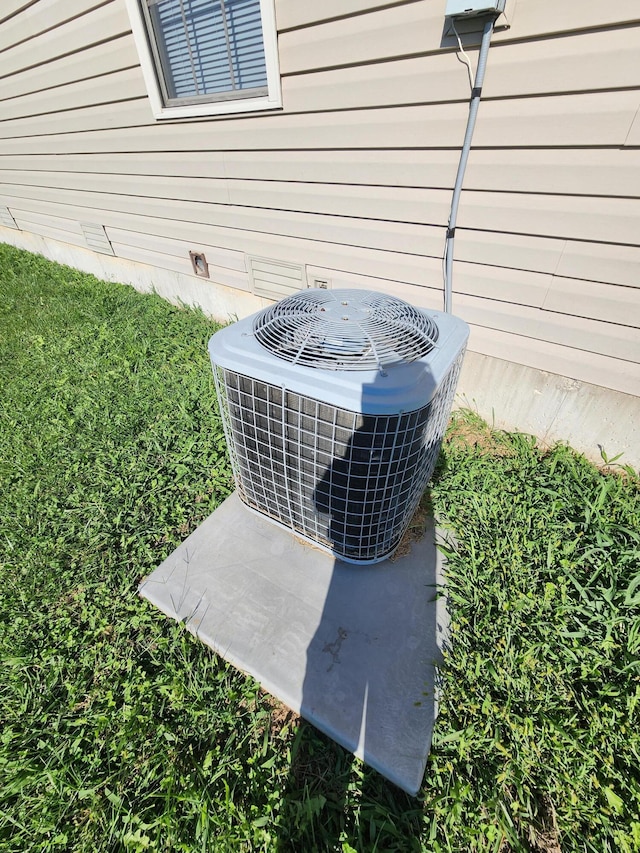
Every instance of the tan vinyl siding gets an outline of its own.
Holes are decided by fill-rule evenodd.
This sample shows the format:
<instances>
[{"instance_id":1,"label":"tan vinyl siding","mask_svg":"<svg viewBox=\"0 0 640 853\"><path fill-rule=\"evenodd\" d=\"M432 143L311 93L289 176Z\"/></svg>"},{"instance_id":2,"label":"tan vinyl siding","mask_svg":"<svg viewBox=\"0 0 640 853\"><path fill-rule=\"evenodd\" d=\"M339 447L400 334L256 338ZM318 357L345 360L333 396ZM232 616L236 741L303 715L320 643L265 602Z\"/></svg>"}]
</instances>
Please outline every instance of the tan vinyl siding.
<instances>
[{"instance_id":1,"label":"tan vinyl siding","mask_svg":"<svg viewBox=\"0 0 640 853\"><path fill-rule=\"evenodd\" d=\"M566 244L556 271L556 275L574 278L587 284L591 281L604 282L640 287L640 247L591 243L572 242Z\"/></svg>"},{"instance_id":2,"label":"tan vinyl siding","mask_svg":"<svg viewBox=\"0 0 640 853\"><path fill-rule=\"evenodd\" d=\"M49 113L12 121L0 122L0 138L7 140L2 143L2 150L8 152L50 151L73 152L81 141L75 132L88 130L97 131L100 137L106 128L117 128L116 136L119 142L117 147L121 148L123 144L123 122L126 123L127 138L134 126L146 124L146 118L143 112L147 100L139 99L137 101L95 106L82 109ZM91 142L85 138L82 142L82 148L91 147ZM58 134L53 140L49 137L53 134Z\"/></svg>"},{"instance_id":3,"label":"tan vinyl siding","mask_svg":"<svg viewBox=\"0 0 640 853\"><path fill-rule=\"evenodd\" d=\"M380 9L364 14L319 23L315 26L296 29L283 33L279 41L281 68L283 75L323 68L364 64L397 57L423 53L436 47L435 39L439 40L442 27L442 10L434 8L438 5L414 2ZM440 30L435 30L428 25L429 18L435 20L440 17Z\"/></svg>"},{"instance_id":4,"label":"tan vinyl siding","mask_svg":"<svg viewBox=\"0 0 640 853\"><path fill-rule=\"evenodd\" d=\"M122 76L113 80L112 104L62 111L56 114L55 124L50 124L48 114L0 122L0 137L22 137L32 153L147 151L176 151L209 150L212 146L212 133L215 129L215 150L233 150L383 148L399 149L456 147L460 146L468 110L466 102L397 107L392 114L388 108L354 109L350 111L272 114L260 116L260 133L248 133L246 123L256 119L251 117L175 122L158 125L153 122L145 97L133 104L119 103L137 96L138 88L132 92L124 82L128 77ZM482 121L478 122L474 140L477 147L584 146L622 145L629 134L640 104L640 94L635 91L621 91L613 98L608 92L488 101L482 104ZM47 139L29 139L33 133L51 136ZM8 153L21 151L7 144L2 147Z\"/></svg>"},{"instance_id":5,"label":"tan vinyl siding","mask_svg":"<svg viewBox=\"0 0 640 853\"><path fill-rule=\"evenodd\" d=\"M625 146L640 146L640 105L628 134L625 140Z\"/></svg>"},{"instance_id":6,"label":"tan vinyl siding","mask_svg":"<svg viewBox=\"0 0 640 853\"><path fill-rule=\"evenodd\" d=\"M535 349L535 366L539 369L550 373L577 379L639 397L640 384L636 365L602 354L574 348L543 340L532 340L528 337L489 327L473 326L473 333L476 340L476 350L490 356L503 359L509 354L509 360L519 364L530 365L532 349Z\"/></svg>"},{"instance_id":7,"label":"tan vinyl siding","mask_svg":"<svg viewBox=\"0 0 640 853\"><path fill-rule=\"evenodd\" d=\"M192 268L187 249L187 254L168 251L166 244L160 245L152 249L131 245L130 242L120 243L112 240L111 244L117 256L131 260L162 267L186 274L192 274ZM206 254L209 270L209 277L217 283L242 290L249 290L248 277L246 272L241 272L210 263L208 252L205 247L198 245L196 249ZM188 248L193 248L191 243Z\"/></svg>"},{"instance_id":8,"label":"tan vinyl siding","mask_svg":"<svg viewBox=\"0 0 640 853\"><path fill-rule=\"evenodd\" d=\"M534 37L550 33L562 33L639 21L637 0L618 0L614 3L604 3L600 0L564 0L560 3L556 0L507 0L506 15L511 25L511 31L496 34L495 39ZM298 0L278 0L277 13L279 28L286 30L359 14L368 14L395 4L376 0L325 0L321 3L302 2ZM424 32L436 43L442 31L444 6L428 0L423 5ZM396 5L400 5L407 0L396 0Z\"/></svg>"},{"instance_id":9,"label":"tan vinyl siding","mask_svg":"<svg viewBox=\"0 0 640 853\"><path fill-rule=\"evenodd\" d=\"M34 2L34 0L3 0L2 6L0 8L0 23L10 20L16 14L24 10Z\"/></svg>"},{"instance_id":10,"label":"tan vinyl siding","mask_svg":"<svg viewBox=\"0 0 640 853\"><path fill-rule=\"evenodd\" d=\"M6 21L0 30L0 52L9 49L21 42L29 40L57 27L64 23L84 14L89 9L104 5L106 0L90 2L86 0L66 0L62 3L58 0L41 0L26 14L14 17ZM3 13L8 5L24 5L3 1Z\"/></svg>"},{"instance_id":11,"label":"tan vinyl siding","mask_svg":"<svg viewBox=\"0 0 640 853\"><path fill-rule=\"evenodd\" d=\"M560 3L556 0L517 0L508 15L513 18L513 37L539 37L545 34L560 34L573 31L586 31L593 28L604 28L630 23L637 24L639 17L637 0L617 0L611 3L604 3L600 0L566 0Z\"/></svg>"},{"instance_id":12,"label":"tan vinyl siding","mask_svg":"<svg viewBox=\"0 0 640 853\"><path fill-rule=\"evenodd\" d=\"M36 154L25 157L18 154L0 154L0 170L81 172L106 174L167 175L178 177L219 177L297 182L312 180L317 183L333 183L440 188L450 187L454 180L459 154L456 149L411 150L410 158L405 150L362 149L358 150L261 151L258 158L253 151L191 150L187 156L174 152L157 152L105 154L83 153ZM635 197L640 195L640 149L604 148L582 149L487 149L472 149L465 179L465 190L481 190L505 192Z\"/></svg>"},{"instance_id":13,"label":"tan vinyl siding","mask_svg":"<svg viewBox=\"0 0 640 853\"><path fill-rule=\"evenodd\" d=\"M69 109L79 111L84 107L93 107L97 104L107 104L112 102L114 91L120 90L124 97L125 91L129 98L144 97L145 92L137 69L133 68L89 79L54 87L12 98L2 103L1 112L3 127L7 127L12 119L27 118L37 115L52 114L51 121L60 122L56 114ZM66 127L64 124L57 127Z\"/></svg>"},{"instance_id":14,"label":"tan vinyl siding","mask_svg":"<svg viewBox=\"0 0 640 853\"><path fill-rule=\"evenodd\" d=\"M93 4L88 0L82 5L74 2L74 6L84 5L86 11L80 16L67 20L67 2L55 4L62 20L49 30L46 19L40 20L39 7L44 3L40 0L24 11L14 23L14 46L5 48L0 55L2 76L15 73L50 61L130 31L128 19L124 6L119 0L115 0L92 9ZM3 23L2 31L10 25ZM33 33L34 26L38 34Z\"/></svg>"},{"instance_id":15,"label":"tan vinyl siding","mask_svg":"<svg viewBox=\"0 0 640 853\"><path fill-rule=\"evenodd\" d=\"M406 6L391 8L353 18L349 21L339 20L284 34L281 39L281 69L284 75L306 72L310 68L338 70L332 72L333 78L340 76L346 89L355 81L364 81L368 72L381 79L388 66L397 85L403 76L407 78L408 97L416 97L418 102L447 100L468 95L467 75L451 74L451 53L440 49L440 30L428 30L425 19L425 3L411 3ZM601 32L581 33L509 44L496 40L487 70L485 84L493 97L532 95L561 92L610 89L635 84L637 69L637 30L622 28L610 32L604 41ZM430 51L427 56L387 62L377 69L371 64ZM315 93L314 78L322 80L322 73L311 74L310 95ZM434 20L441 19L442 7L433 2ZM468 52L475 64L477 50L471 47ZM407 91L406 85L396 96Z\"/></svg>"},{"instance_id":16,"label":"tan vinyl siding","mask_svg":"<svg viewBox=\"0 0 640 853\"><path fill-rule=\"evenodd\" d=\"M468 110L469 82L443 18L444 5L422 0L395 3L370 0L275 0L284 109L263 114L156 122L152 116L123 0L38 0L33 5L7 0L0 17L0 205L6 206L20 229L86 248L81 222L102 225L117 257L191 275L190 249L206 253L212 283L249 291L249 256L302 267L308 279L327 277L334 286L379 287L428 308L442 306L442 254L452 189ZM454 270L454 310L472 324L472 350L640 396L640 94L640 8L635 0L604 4L599 0L507 0L508 27L495 31L458 221ZM474 66L478 55L478 24L460 27Z\"/></svg>"},{"instance_id":17,"label":"tan vinyl siding","mask_svg":"<svg viewBox=\"0 0 640 853\"><path fill-rule=\"evenodd\" d=\"M579 316L585 318L600 319L612 324L616 324L634 329L640 328L640 282L634 287L623 287L616 285L582 281L575 279L568 279L555 276L544 303L545 310L560 312L570 316ZM638 341L637 336L633 335L632 340L637 348ZM636 348L630 355L631 360L638 352Z\"/></svg>"},{"instance_id":18,"label":"tan vinyl siding","mask_svg":"<svg viewBox=\"0 0 640 853\"><path fill-rule=\"evenodd\" d=\"M111 73L115 67L120 66L124 69L137 66L138 62L136 51L129 34L116 38L106 43L101 43L81 50L75 54L64 56L41 65L37 65L21 73L3 78L0 96L0 105L3 100L20 96L37 96L55 87L67 84L73 84L85 79L98 78L102 75ZM6 104L2 104L0 118L4 118ZM113 89L110 93L110 99L113 99ZM59 109L56 97L55 108Z\"/></svg>"},{"instance_id":19,"label":"tan vinyl siding","mask_svg":"<svg viewBox=\"0 0 640 853\"><path fill-rule=\"evenodd\" d=\"M24 212L15 210L15 224L21 229L46 237L50 237L79 246L86 246L79 223L74 220L70 220L60 217L49 217L28 211Z\"/></svg>"}]
</instances>

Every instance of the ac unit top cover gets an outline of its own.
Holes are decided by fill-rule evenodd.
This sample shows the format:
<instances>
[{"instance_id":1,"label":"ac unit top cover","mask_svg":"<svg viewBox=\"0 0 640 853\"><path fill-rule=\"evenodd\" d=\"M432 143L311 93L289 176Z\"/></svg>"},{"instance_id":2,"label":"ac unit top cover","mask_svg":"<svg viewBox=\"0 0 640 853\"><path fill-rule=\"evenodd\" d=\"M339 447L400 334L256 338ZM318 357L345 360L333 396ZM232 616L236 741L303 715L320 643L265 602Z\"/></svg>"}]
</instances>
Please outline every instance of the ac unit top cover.
<instances>
[{"instance_id":1,"label":"ac unit top cover","mask_svg":"<svg viewBox=\"0 0 640 853\"><path fill-rule=\"evenodd\" d=\"M470 329L464 321L445 313L418 309L399 299L382 293L362 290L338 290L308 289L292 295L214 334L209 343L209 355L214 365L337 407L372 415L384 415L416 410L429 403L452 363L466 346Z\"/></svg>"}]
</instances>

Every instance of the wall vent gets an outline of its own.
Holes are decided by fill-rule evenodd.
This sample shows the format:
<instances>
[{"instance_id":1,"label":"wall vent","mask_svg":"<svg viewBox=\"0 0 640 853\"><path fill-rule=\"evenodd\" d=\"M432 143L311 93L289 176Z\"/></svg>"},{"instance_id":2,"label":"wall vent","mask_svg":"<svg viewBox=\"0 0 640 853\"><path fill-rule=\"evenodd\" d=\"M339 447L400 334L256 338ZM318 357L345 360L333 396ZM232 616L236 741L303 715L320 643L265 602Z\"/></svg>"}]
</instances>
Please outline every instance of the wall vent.
<instances>
[{"instance_id":1,"label":"wall vent","mask_svg":"<svg viewBox=\"0 0 640 853\"><path fill-rule=\"evenodd\" d=\"M299 291L306 286L304 269L301 265L289 264L274 260L256 257L248 257L248 268L252 290L255 295L277 300Z\"/></svg>"},{"instance_id":2,"label":"wall vent","mask_svg":"<svg viewBox=\"0 0 640 853\"><path fill-rule=\"evenodd\" d=\"M111 244L107 236L104 228L101 224L89 223L79 223L87 246L91 250L101 253L111 255L115 254Z\"/></svg>"},{"instance_id":3,"label":"wall vent","mask_svg":"<svg viewBox=\"0 0 640 853\"><path fill-rule=\"evenodd\" d=\"M189 253L194 274L200 277L209 278L209 266L207 262L205 254L201 252L191 251Z\"/></svg>"}]
</instances>

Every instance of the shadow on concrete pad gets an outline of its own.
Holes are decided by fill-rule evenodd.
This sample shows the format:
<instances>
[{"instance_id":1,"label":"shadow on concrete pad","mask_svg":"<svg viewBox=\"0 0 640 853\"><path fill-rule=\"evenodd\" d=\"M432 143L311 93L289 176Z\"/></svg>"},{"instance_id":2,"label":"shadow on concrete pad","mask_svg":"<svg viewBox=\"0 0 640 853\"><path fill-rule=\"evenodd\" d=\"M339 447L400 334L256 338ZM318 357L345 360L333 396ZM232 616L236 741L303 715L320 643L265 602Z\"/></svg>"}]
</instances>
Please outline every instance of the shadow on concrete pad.
<instances>
[{"instance_id":1,"label":"shadow on concrete pad","mask_svg":"<svg viewBox=\"0 0 640 853\"><path fill-rule=\"evenodd\" d=\"M253 677L270 693L408 793L415 795L422 781L436 712L435 675L446 633L446 613L443 599L436 596L436 583L441 581L441 558L435 546L435 531L429 519L423 539L412 543L409 554L371 566L353 566L339 562L247 509L234 493L140 585L140 593L170 617L184 622L202 641L235 666Z\"/></svg>"},{"instance_id":2,"label":"shadow on concrete pad","mask_svg":"<svg viewBox=\"0 0 640 853\"><path fill-rule=\"evenodd\" d=\"M335 561L319 622L307 648L300 713L344 747L410 794L416 794L421 783L435 719L435 668L440 659L440 635L436 597L436 552L432 527L428 527L424 540L414 544L411 553L395 562L387 561L368 567L350 565Z\"/></svg>"}]
</instances>

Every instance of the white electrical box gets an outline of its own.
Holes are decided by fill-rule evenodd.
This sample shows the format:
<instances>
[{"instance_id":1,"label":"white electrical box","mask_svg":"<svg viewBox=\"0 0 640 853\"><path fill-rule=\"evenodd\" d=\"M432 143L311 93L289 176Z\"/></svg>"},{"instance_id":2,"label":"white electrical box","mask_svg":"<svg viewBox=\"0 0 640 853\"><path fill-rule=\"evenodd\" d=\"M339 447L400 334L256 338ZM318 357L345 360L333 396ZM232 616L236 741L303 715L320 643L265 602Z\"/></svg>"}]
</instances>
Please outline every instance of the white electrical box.
<instances>
[{"instance_id":1,"label":"white electrical box","mask_svg":"<svg viewBox=\"0 0 640 853\"><path fill-rule=\"evenodd\" d=\"M504 11L506 0L447 0L447 4L445 14L446 17L468 17L494 13L497 15Z\"/></svg>"}]
</instances>

